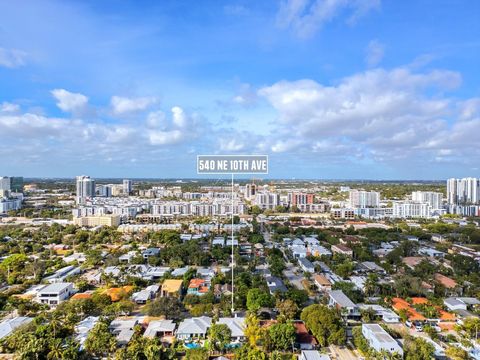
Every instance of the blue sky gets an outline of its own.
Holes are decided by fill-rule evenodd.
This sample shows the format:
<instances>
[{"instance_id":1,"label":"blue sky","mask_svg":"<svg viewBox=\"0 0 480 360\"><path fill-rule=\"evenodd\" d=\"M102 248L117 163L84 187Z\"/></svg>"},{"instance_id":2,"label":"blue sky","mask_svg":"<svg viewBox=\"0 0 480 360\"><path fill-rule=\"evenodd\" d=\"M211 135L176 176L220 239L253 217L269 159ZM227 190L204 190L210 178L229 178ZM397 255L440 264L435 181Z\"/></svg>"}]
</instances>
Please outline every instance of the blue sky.
<instances>
[{"instance_id":1,"label":"blue sky","mask_svg":"<svg viewBox=\"0 0 480 360\"><path fill-rule=\"evenodd\" d=\"M478 1L294 0L271 1L0 1L0 174L51 177L87 174L97 177L195 177L196 154L262 153L270 155L270 176L289 178L441 179L453 176L479 176L480 149L478 142L480 131L480 29Z\"/></svg>"}]
</instances>

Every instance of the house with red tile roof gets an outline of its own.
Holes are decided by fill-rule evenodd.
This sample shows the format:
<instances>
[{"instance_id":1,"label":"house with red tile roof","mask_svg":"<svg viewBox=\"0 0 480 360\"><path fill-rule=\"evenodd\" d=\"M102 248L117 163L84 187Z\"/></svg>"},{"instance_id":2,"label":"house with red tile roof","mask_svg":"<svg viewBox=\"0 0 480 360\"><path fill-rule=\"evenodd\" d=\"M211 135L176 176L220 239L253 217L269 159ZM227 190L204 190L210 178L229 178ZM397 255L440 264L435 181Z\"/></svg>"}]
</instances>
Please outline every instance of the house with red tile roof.
<instances>
[{"instance_id":1,"label":"house with red tile roof","mask_svg":"<svg viewBox=\"0 0 480 360\"><path fill-rule=\"evenodd\" d=\"M191 279L188 287L187 294L197 295L199 296L203 295L209 291L210 289L210 284L207 280L203 279L196 278L192 279Z\"/></svg>"}]
</instances>

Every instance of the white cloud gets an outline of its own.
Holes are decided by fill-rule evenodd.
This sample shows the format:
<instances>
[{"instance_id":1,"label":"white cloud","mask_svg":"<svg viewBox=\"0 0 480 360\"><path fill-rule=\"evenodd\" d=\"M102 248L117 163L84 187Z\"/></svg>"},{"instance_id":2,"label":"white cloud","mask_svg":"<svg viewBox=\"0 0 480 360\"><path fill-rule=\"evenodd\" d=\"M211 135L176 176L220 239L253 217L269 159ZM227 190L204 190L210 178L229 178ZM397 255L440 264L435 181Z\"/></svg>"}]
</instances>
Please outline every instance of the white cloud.
<instances>
[{"instance_id":1,"label":"white cloud","mask_svg":"<svg viewBox=\"0 0 480 360\"><path fill-rule=\"evenodd\" d=\"M154 97L142 97L132 98L116 96L111 97L111 104L114 115L122 115L130 113L137 112L145 110L152 105L156 103L158 99Z\"/></svg>"},{"instance_id":2,"label":"white cloud","mask_svg":"<svg viewBox=\"0 0 480 360\"><path fill-rule=\"evenodd\" d=\"M460 147L464 153L478 154L474 144L480 132L480 119L478 115L477 98L461 102L445 94L461 85L461 77L458 73L442 70L419 73L406 68L397 68L389 71L380 69L371 70L342 79L334 85L324 85L312 80L282 81L261 89L257 92L268 101L278 113L279 126L268 138L276 138L274 142L268 142L272 152L291 152L306 151L318 153L322 156L329 156L333 155L329 150L335 151L347 158L359 153L374 161L385 161L397 159L432 159L440 154L444 157L458 156Z\"/></svg>"},{"instance_id":3,"label":"white cloud","mask_svg":"<svg viewBox=\"0 0 480 360\"><path fill-rule=\"evenodd\" d=\"M219 146L221 151L232 152L236 152L245 149L245 143L242 141L238 139L234 138L227 139L223 138L221 138L219 142Z\"/></svg>"},{"instance_id":4,"label":"white cloud","mask_svg":"<svg viewBox=\"0 0 480 360\"><path fill-rule=\"evenodd\" d=\"M0 66L11 68L16 68L25 65L27 56L27 53L23 51L15 49L0 48Z\"/></svg>"},{"instance_id":5,"label":"white cloud","mask_svg":"<svg viewBox=\"0 0 480 360\"><path fill-rule=\"evenodd\" d=\"M382 60L384 56L385 51L385 47L382 43L377 40L373 40L369 42L369 43L366 50L365 63L370 67L374 67L378 65Z\"/></svg>"},{"instance_id":6,"label":"white cloud","mask_svg":"<svg viewBox=\"0 0 480 360\"><path fill-rule=\"evenodd\" d=\"M57 101L57 105L62 111L67 112L71 112L77 114L83 111L87 108L88 102L88 97L82 94L78 93L73 93L68 91L64 89L55 89L51 91L51 93Z\"/></svg>"},{"instance_id":7,"label":"white cloud","mask_svg":"<svg viewBox=\"0 0 480 360\"><path fill-rule=\"evenodd\" d=\"M172 130L170 131L150 131L149 134L149 140L151 145L171 145L176 144L182 141L184 137L182 132L178 130Z\"/></svg>"},{"instance_id":8,"label":"white cloud","mask_svg":"<svg viewBox=\"0 0 480 360\"><path fill-rule=\"evenodd\" d=\"M171 109L173 122L174 125L179 128L183 128L187 126L188 120L186 115L183 109L177 106L176 106Z\"/></svg>"},{"instance_id":9,"label":"white cloud","mask_svg":"<svg viewBox=\"0 0 480 360\"><path fill-rule=\"evenodd\" d=\"M280 27L287 28L291 28L298 37L303 38L307 38L312 36L324 25L345 11L348 15L347 22L352 24L370 11L380 6L380 0L285 0L281 3L277 18L277 22Z\"/></svg>"},{"instance_id":10,"label":"white cloud","mask_svg":"<svg viewBox=\"0 0 480 360\"><path fill-rule=\"evenodd\" d=\"M147 115L147 119L146 121L147 127L152 128L156 128L167 125L166 124L166 116L164 112L160 110L151 112Z\"/></svg>"},{"instance_id":11,"label":"white cloud","mask_svg":"<svg viewBox=\"0 0 480 360\"><path fill-rule=\"evenodd\" d=\"M7 102L4 102L0 104L0 112L7 113L14 113L19 111L20 110L20 106L17 104L15 104Z\"/></svg>"}]
</instances>

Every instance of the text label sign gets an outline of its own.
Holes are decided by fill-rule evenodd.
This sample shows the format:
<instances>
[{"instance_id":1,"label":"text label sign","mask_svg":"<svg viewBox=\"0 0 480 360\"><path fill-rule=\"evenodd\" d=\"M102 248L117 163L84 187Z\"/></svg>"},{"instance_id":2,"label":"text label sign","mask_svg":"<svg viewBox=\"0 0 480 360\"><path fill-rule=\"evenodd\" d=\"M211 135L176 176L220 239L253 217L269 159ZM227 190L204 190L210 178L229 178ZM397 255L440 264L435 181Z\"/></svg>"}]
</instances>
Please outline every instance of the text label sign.
<instances>
[{"instance_id":1,"label":"text label sign","mask_svg":"<svg viewBox=\"0 0 480 360\"><path fill-rule=\"evenodd\" d=\"M200 174L268 174L268 155L197 155L197 173Z\"/></svg>"}]
</instances>

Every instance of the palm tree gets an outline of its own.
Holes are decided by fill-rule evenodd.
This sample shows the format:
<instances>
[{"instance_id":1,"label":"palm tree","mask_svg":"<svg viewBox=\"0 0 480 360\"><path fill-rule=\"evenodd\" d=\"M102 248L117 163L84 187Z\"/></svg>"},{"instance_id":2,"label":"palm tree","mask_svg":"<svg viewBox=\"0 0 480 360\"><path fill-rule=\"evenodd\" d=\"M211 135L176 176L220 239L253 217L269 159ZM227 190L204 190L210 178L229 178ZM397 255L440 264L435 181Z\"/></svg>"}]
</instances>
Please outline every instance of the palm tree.
<instances>
[{"instance_id":1,"label":"palm tree","mask_svg":"<svg viewBox=\"0 0 480 360\"><path fill-rule=\"evenodd\" d=\"M47 359L52 360L62 360L63 356L62 341L62 339L52 338L49 345L50 349L50 350L47 355Z\"/></svg>"},{"instance_id":2,"label":"palm tree","mask_svg":"<svg viewBox=\"0 0 480 360\"><path fill-rule=\"evenodd\" d=\"M49 322L49 326L50 326L53 332L53 337L56 338L57 333L60 328L61 328L62 324L61 319L61 315L57 312L53 312Z\"/></svg>"},{"instance_id":3,"label":"palm tree","mask_svg":"<svg viewBox=\"0 0 480 360\"><path fill-rule=\"evenodd\" d=\"M149 340L146 347L145 348L144 353L145 357L149 360L159 359L162 352L162 347L160 343L159 345L158 339L152 339L154 340Z\"/></svg>"}]
</instances>

